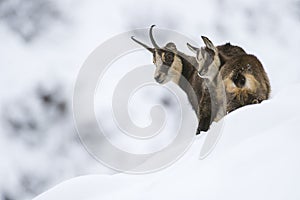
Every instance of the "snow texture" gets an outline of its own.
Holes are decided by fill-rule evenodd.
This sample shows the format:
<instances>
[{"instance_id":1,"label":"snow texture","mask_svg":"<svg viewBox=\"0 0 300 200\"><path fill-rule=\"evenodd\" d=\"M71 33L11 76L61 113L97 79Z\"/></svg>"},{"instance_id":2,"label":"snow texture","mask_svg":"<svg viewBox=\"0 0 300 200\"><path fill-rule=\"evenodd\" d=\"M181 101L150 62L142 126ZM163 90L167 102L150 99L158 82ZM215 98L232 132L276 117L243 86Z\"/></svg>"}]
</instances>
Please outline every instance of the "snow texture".
<instances>
[{"instance_id":1,"label":"snow texture","mask_svg":"<svg viewBox=\"0 0 300 200\"><path fill-rule=\"evenodd\" d=\"M87 200L104 199L186 199L250 199L267 199L278 200L287 199L296 200L300 198L299 186L300 182L300 175L298 171L300 166L299 123L300 118L297 114L299 96L292 93L300 90L300 84L296 84L287 89L282 90L270 100L258 105L245 107L227 116L222 137L213 152L205 159L199 161L199 154L202 143L209 131L205 134L199 136L187 153L176 163L172 166L156 173L141 175L118 174L114 175L93 175L80 177L64 182L34 199L36 200L65 199L83 199ZM291 99L287 105L283 104L286 98Z\"/></svg>"},{"instance_id":2,"label":"snow texture","mask_svg":"<svg viewBox=\"0 0 300 200\"><path fill-rule=\"evenodd\" d=\"M116 0L108 2L93 0L84 1L70 0L57 1L17 0L0 0L0 67L0 200L27 200L39 195L36 200L69 199L229 199L249 199L296 200L300 199L300 161L299 110L300 69L298 60L300 49L300 0L242 0L158 1ZM73 87L80 67L93 49L116 34L133 29L150 27L153 23L159 27L175 30L190 37L200 43L200 35L207 35L216 45L228 42L241 46L249 53L255 54L262 62L270 78L272 89L271 99L260 104L244 107L226 116L221 139L212 153L204 160L198 159L202 143L209 131L198 136L191 147L183 157L173 165L156 173L141 175L120 174L98 163L85 151L76 134L71 107ZM135 119L147 124L147 119L143 116L153 103L160 101L169 106L169 110L175 110L172 100L160 90L151 96L152 100L149 104L137 103L132 110ZM150 64L152 59L147 51L139 51L134 56L135 64ZM107 111L99 105L98 118L108 115ZM160 44L164 44L169 41L161 39ZM182 45L181 50L188 52L187 48ZM133 65L125 60L126 65ZM149 41L146 37L141 40Z\"/></svg>"}]
</instances>

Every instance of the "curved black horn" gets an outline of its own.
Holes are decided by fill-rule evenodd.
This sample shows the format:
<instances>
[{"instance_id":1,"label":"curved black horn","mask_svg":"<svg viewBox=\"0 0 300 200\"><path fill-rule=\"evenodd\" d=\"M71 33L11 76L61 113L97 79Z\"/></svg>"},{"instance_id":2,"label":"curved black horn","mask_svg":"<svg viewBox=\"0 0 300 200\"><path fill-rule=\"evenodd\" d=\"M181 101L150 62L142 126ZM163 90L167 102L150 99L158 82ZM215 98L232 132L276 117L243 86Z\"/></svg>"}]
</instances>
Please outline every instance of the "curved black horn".
<instances>
[{"instance_id":1,"label":"curved black horn","mask_svg":"<svg viewBox=\"0 0 300 200\"><path fill-rule=\"evenodd\" d=\"M150 29L149 33L151 42L155 48L160 48L156 42L155 41L153 36L153 32L152 31L155 26L156 25L152 25L150 28Z\"/></svg>"},{"instance_id":2,"label":"curved black horn","mask_svg":"<svg viewBox=\"0 0 300 200\"><path fill-rule=\"evenodd\" d=\"M131 36L131 39L135 42L142 46L148 50L153 53L155 51L153 50L155 49L151 48L145 44L141 42L134 38L134 36Z\"/></svg>"}]
</instances>

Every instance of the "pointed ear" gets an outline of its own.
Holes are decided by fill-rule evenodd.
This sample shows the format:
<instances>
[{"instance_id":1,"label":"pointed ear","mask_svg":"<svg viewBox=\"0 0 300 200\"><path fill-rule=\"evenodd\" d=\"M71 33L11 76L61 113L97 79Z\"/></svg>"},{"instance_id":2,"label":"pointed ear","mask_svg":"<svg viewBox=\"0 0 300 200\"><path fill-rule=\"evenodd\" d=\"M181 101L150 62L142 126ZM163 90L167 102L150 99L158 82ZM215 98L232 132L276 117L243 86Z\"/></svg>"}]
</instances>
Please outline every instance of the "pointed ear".
<instances>
[{"instance_id":1,"label":"pointed ear","mask_svg":"<svg viewBox=\"0 0 300 200\"><path fill-rule=\"evenodd\" d=\"M216 51L217 49L211 41L206 37L205 36L201 36L201 37L207 48L212 49L210 50Z\"/></svg>"},{"instance_id":2,"label":"pointed ear","mask_svg":"<svg viewBox=\"0 0 300 200\"><path fill-rule=\"evenodd\" d=\"M177 51L176 45L172 42L170 42L166 44L165 48L170 50L173 51Z\"/></svg>"},{"instance_id":3,"label":"pointed ear","mask_svg":"<svg viewBox=\"0 0 300 200\"><path fill-rule=\"evenodd\" d=\"M197 51L200 49L196 47L195 47L188 43L187 42L187 46L192 52L197 53Z\"/></svg>"}]
</instances>

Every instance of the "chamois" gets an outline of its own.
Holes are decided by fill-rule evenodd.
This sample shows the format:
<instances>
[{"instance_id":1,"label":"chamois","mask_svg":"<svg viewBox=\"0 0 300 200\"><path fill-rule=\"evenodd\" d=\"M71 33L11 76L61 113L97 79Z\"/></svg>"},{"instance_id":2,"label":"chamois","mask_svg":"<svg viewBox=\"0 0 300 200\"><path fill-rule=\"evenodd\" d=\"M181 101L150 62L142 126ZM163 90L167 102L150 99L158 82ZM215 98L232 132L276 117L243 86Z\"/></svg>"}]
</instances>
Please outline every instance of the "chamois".
<instances>
[{"instance_id":1,"label":"chamois","mask_svg":"<svg viewBox=\"0 0 300 200\"><path fill-rule=\"evenodd\" d=\"M241 47L233 46L228 43L224 45L215 47L209 39L202 36L202 38L206 44L206 48L196 48L189 44L187 44L190 50L196 53L196 56L198 64L198 69L201 76L202 71L213 73L209 76L213 78L217 68L213 67L209 69L212 66L204 63L215 61L220 66L218 71L220 76L224 83L226 93L227 109L226 107L227 112L231 112L243 106L251 104L259 103L269 98L270 90L270 85L268 77L260 61L253 55L247 54ZM203 58L204 52L210 52L206 58ZM224 95L219 92L216 92L218 96Z\"/></svg>"},{"instance_id":2,"label":"chamois","mask_svg":"<svg viewBox=\"0 0 300 200\"><path fill-rule=\"evenodd\" d=\"M169 82L167 81L172 81L177 84L184 90L197 116L199 122L196 134L198 134L202 131L207 131L211 123L211 101L208 89L203 79L198 76L198 72L196 68L197 64L195 57L189 56L177 50L176 45L171 42L166 44L166 46L161 48L155 41L152 33L154 25L152 25L149 31L149 34L151 42L154 47L152 48L134 38L134 36L131 37L133 41L137 43L145 48L150 51L153 55L153 62L156 66L154 77L159 84L163 84Z\"/></svg>"},{"instance_id":3,"label":"chamois","mask_svg":"<svg viewBox=\"0 0 300 200\"><path fill-rule=\"evenodd\" d=\"M261 102L269 97L270 90L270 86L268 78L260 62L255 56L247 54L241 47L232 45L229 43L215 47L207 37L202 38L207 47L199 49L188 44L188 47L193 51L198 53L196 57L189 56L177 50L176 45L171 42L164 47L159 47L155 41L152 32L154 25L152 25L149 32L151 42L154 47L152 48L137 40L132 36L132 40L150 51L153 55L153 62L156 66L154 77L159 84L163 84L172 81L179 85L185 91L192 106L196 113L199 122L196 134L198 134L202 131L207 131L212 121L219 121L225 114L245 105ZM184 80L187 80L192 89L188 86ZM196 59L201 52L201 58ZM226 110L223 109L225 103ZM193 97L196 93L196 99ZM225 92L223 89L225 86Z\"/></svg>"},{"instance_id":4,"label":"chamois","mask_svg":"<svg viewBox=\"0 0 300 200\"><path fill-rule=\"evenodd\" d=\"M264 100L268 99L270 94L271 89L268 77L260 61L253 55L245 54L247 55L241 55L228 60L220 69L220 73L224 82L225 87L227 95L227 102L228 100L227 109L228 112L232 112L238 108L246 105L260 103Z\"/></svg>"},{"instance_id":5,"label":"chamois","mask_svg":"<svg viewBox=\"0 0 300 200\"><path fill-rule=\"evenodd\" d=\"M187 43L188 48L196 54L196 59L198 63L197 69L200 77L204 79L208 88L209 88L210 96L212 103L211 110L212 116L212 120L217 122L226 115L226 100L227 100L224 86L222 78L219 73L219 69L221 65L221 61L218 48L214 46L212 42L206 37L202 36L202 39L207 47L196 48Z\"/></svg>"}]
</instances>

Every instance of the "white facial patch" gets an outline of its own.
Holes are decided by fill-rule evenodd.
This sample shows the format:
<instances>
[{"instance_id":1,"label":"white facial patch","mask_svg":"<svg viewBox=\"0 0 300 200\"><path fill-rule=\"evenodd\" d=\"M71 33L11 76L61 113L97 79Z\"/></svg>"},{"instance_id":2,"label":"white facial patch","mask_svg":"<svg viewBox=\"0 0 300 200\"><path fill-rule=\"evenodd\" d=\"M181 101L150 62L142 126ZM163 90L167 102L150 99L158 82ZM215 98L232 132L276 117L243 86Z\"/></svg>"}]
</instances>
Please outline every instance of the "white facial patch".
<instances>
[{"instance_id":1,"label":"white facial patch","mask_svg":"<svg viewBox=\"0 0 300 200\"><path fill-rule=\"evenodd\" d=\"M219 66L215 65L214 61L209 67L209 69L207 73L204 75L202 76L198 75L202 78L205 78L211 80L209 81L213 81L213 80L216 76L217 75L219 70Z\"/></svg>"},{"instance_id":2,"label":"white facial patch","mask_svg":"<svg viewBox=\"0 0 300 200\"><path fill-rule=\"evenodd\" d=\"M209 59L208 57L209 55L207 51L204 49L202 47L198 53L198 56L202 58L201 62L198 61L198 65L199 69L200 72L203 68L207 69L207 72L203 75L202 76L198 75L202 78L205 78L210 80L211 81L216 77L219 72L219 68L221 64L219 56L217 51L214 52L214 57L211 63L209 64L205 63L205 60ZM205 65L207 66L204 66Z\"/></svg>"},{"instance_id":3,"label":"white facial patch","mask_svg":"<svg viewBox=\"0 0 300 200\"><path fill-rule=\"evenodd\" d=\"M208 70L209 68L208 72L208 76L211 76L213 79L219 72L219 68L221 64L221 61L220 60L217 52L215 52L214 58L212 63L209 67Z\"/></svg>"},{"instance_id":4,"label":"white facial patch","mask_svg":"<svg viewBox=\"0 0 300 200\"><path fill-rule=\"evenodd\" d=\"M203 56L201 51L204 50L202 48L198 50L197 53L197 57L196 57L198 65L198 70L197 68L198 71L202 70L203 66L204 66L205 58Z\"/></svg>"},{"instance_id":5,"label":"white facial patch","mask_svg":"<svg viewBox=\"0 0 300 200\"><path fill-rule=\"evenodd\" d=\"M181 59L177 56L175 55L172 63L167 72L162 72L163 61L162 58L164 55L164 53L163 52L161 57L157 52L155 55L156 62L155 63L156 67L155 76L159 76L162 77L163 81L162 83L165 83L171 80L175 83L178 84L181 76L182 70L182 64Z\"/></svg>"},{"instance_id":6,"label":"white facial patch","mask_svg":"<svg viewBox=\"0 0 300 200\"><path fill-rule=\"evenodd\" d=\"M161 67L163 65L163 61L161 56L157 53L155 55L156 64L155 62L156 67Z\"/></svg>"},{"instance_id":7,"label":"white facial patch","mask_svg":"<svg viewBox=\"0 0 300 200\"><path fill-rule=\"evenodd\" d=\"M181 78L182 69L183 65L182 67L182 62L180 58L178 56L174 56L174 60L169 70L168 75L174 83L179 84L180 76Z\"/></svg>"},{"instance_id":8,"label":"white facial patch","mask_svg":"<svg viewBox=\"0 0 300 200\"><path fill-rule=\"evenodd\" d=\"M160 73L161 65L162 67L163 63L161 56L157 53L155 53L155 63L156 67L155 74L154 76L158 76Z\"/></svg>"}]
</instances>

